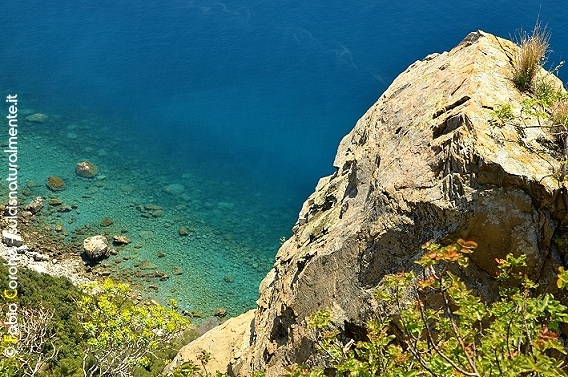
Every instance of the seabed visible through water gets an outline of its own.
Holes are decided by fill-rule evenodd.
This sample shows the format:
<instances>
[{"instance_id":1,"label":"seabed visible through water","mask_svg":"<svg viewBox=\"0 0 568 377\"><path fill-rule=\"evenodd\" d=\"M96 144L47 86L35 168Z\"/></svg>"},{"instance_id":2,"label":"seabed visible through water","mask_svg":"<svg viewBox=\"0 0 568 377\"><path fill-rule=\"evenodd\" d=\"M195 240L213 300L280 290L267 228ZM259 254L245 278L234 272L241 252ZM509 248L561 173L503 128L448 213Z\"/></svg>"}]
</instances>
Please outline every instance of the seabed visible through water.
<instances>
[{"instance_id":1,"label":"seabed visible through water","mask_svg":"<svg viewBox=\"0 0 568 377\"><path fill-rule=\"evenodd\" d=\"M220 181L214 167L206 163L192 164L183 156L177 158L176 151L164 151L150 141L144 145L133 143L132 138L116 121L105 119L84 109L68 114L58 114L57 110L21 106L19 110L19 185L23 205L39 196L44 198L46 205L41 212L41 219L54 233L65 234L66 241L81 243L86 236L105 234L110 240L115 235L127 236L132 242L118 248L118 253L101 262L103 268L113 271L111 276L122 276L142 287L153 297L165 303L172 297L178 301L180 309L199 312L206 316L211 315L217 307L227 308L229 317L253 308L258 295L258 285L271 267L281 238L289 235L300 205L285 193L235 175ZM91 179L79 177L75 172L75 165L82 161L90 161L99 168L98 176ZM63 179L68 188L55 192L46 187L48 176L57 176ZM49 117L43 123L26 121L25 116L41 112ZM167 275L168 279L160 279L155 271Z\"/></svg>"}]
</instances>

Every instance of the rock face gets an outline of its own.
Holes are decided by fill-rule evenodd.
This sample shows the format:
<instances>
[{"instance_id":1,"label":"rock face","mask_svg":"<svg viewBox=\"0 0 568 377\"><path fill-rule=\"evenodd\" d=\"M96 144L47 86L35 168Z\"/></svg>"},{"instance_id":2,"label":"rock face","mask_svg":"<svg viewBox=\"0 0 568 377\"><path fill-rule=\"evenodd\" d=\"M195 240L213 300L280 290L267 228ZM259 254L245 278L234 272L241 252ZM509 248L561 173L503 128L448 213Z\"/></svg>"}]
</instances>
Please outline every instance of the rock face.
<instances>
[{"instance_id":1,"label":"rock face","mask_svg":"<svg viewBox=\"0 0 568 377\"><path fill-rule=\"evenodd\" d=\"M207 365L208 370L212 372L217 371L224 371L230 361L242 357L241 353L247 349L250 342L251 328L251 323L254 317L254 311L251 310L235 318L231 318L211 331L206 333L188 345L182 348L174 360L166 368L164 372L168 373L188 360L192 360L197 365L201 365L196 356L204 349L208 350L211 354L211 358ZM223 334L223 338L218 338L216 334Z\"/></svg>"},{"instance_id":2,"label":"rock face","mask_svg":"<svg viewBox=\"0 0 568 377\"><path fill-rule=\"evenodd\" d=\"M511 64L516 45L481 31L469 35L452 51L432 55L414 63L398 77L341 142L334 163L336 173L320 180L315 191L304 204L290 239L280 248L273 268L262 282L249 344L243 357L228 361L228 371L234 375L251 376L255 371L266 370L267 377L284 375L286 365L307 362L314 348L305 319L319 309L328 310L347 337L355 338L363 332L366 321L372 317L377 304L373 296L374 290L385 274L412 269L425 241L445 243L461 238L475 240L479 245L470 268L464 272L464 278L471 288L488 295L495 292L494 259L508 254L527 254L531 275L544 283L551 282L557 266L566 260L568 243L553 241L564 238L567 224L568 195L561 176L560 146L547 129L540 126L547 120L528 117L520 119L522 99L528 96L518 91L512 83L513 68ZM492 114L492 110L503 104L510 104L517 120L504 124ZM214 328L218 335L221 340L224 334ZM551 82L561 85L552 75Z\"/></svg>"}]
</instances>

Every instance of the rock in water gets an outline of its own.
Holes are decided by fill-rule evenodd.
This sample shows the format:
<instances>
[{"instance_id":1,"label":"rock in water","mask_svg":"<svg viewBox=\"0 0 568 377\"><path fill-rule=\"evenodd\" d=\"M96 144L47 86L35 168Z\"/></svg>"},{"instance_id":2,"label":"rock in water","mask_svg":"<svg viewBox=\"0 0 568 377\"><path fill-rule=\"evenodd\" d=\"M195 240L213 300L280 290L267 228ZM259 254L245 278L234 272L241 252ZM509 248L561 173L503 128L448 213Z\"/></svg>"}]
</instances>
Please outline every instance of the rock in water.
<instances>
[{"instance_id":1,"label":"rock in water","mask_svg":"<svg viewBox=\"0 0 568 377\"><path fill-rule=\"evenodd\" d=\"M25 117L25 120L30 122L37 123L44 123L50 118L46 115L41 113L34 113L36 114L32 114Z\"/></svg>"},{"instance_id":2,"label":"rock in water","mask_svg":"<svg viewBox=\"0 0 568 377\"><path fill-rule=\"evenodd\" d=\"M273 268L261 283L260 294L249 340L243 348L229 352L228 369L235 375L249 376L264 369L267 377L283 375L288 364L305 364L313 350L306 318L320 309L329 310L336 324L363 331L367 320L373 318L376 308L375 289L386 274L412 269L422 252L420 245L430 240L443 243L461 238L475 240L479 245L463 278L470 287L488 295L495 294L495 258L504 258L507 253L526 254L530 276L554 283L557 264L568 256L568 242L555 242L568 228L568 195L560 174L562 157L555 139L543 125L545 120L526 116L521 124L503 124L495 119L491 110L506 103L520 116L523 100L529 96L517 90L511 79L513 75L512 58L517 48L512 42L479 31L470 34L452 51L432 55L414 63L398 77L341 142L334 163L336 173L322 179L304 204L291 237L280 248ZM542 70L541 74L556 86L562 86L558 79ZM223 339L226 334L215 328L208 336Z\"/></svg>"},{"instance_id":3,"label":"rock in water","mask_svg":"<svg viewBox=\"0 0 568 377\"><path fill-rule=\"evenodd\" d=\"M179 184L170 184L166 186L163 189L166 193L171 194L177 196L181 195L185 191L185 187L183 185Z\"/></svg>"},{"instance_id":4,"label":"rock in water","mask_svg":"<svg viewBox=\"0 0 568 377\"><path fill-rule=\"evenodd\" d=\"M44 205L43 199L40 197L36 197L36 198L25 206L24 209L34 214L38 213L43 207Z\"/></svg>"},{"instance_id":5,"label":"rock in water","mask_svg":"<svg viewBox=\"0 0 568 377\"><path fill-rule=\"evenodd\" d=\"M111 218L105 217L100 223L99 225L102 227L107 227L113 224L113 220Z\"/></svg>"},{"instance_id":6,"label":"rock in water","mask_svg":"<svg viewBox=\"0 0 568 377\"><path fill-rule=\"evenodd\" d=\"M76 166L76 174L81 177L88 178L94 178L98 173L98 167L94 164L88 161L82 161L84 162L79 162Z\"/></svg>"},{"instance_id":7,"label":"rock in water","mask_svg":"<svg viewBox=\"0 0 568 377\"><path fill-rule=\"evenodd\" d=\"M56 176L51 176L47 178L46 184L49 189L53 191L61 191L65 189L66 189L66 185L64 181L60 177Z\"/></svg>"},{"instance_id":8,"label":"rock in water","mask_svg":"<svg viewBox=\"0 0 568 377\"><path fill-rule=\"evenodd\" d=\"M118 245L125 245L131 243L131 240L127 237L123 235L114 235L113 238L113 243L114 243Z\"/></svg>"},{"instance_id":9,"label":"rock in water","mask_svg":"<svg viewBox=\"0 0 568 377\"><path fill-rule=\"evenodd\" d=\"M105 258L109 256L108 244L108 240L104 236L100 235L96 235L85 239L83 243L83 247L86 255L89 259L94 262Z\"/></svg>"},{"instance_id":10,"label":"rock in water","mask_svg":"<svg viewBox=\"0 0 568 377\"><path fill-rule=\"evenodd\" d=\"M216 308L214 314L215 317L224 318L227 314L227 310L224 308Z\"/></svg>"},{"instance_id":11,"label":"rock in water","mask_svg":"<svg viewBox=\"0 0 568 377\"><path fill-rule=\"evenodd\" d=\"M181 195L185 191L185 187L182 185L178 183L173 183L166 186L164 186L164 191L168 193L169 194L177 196Z\"/></svg>"}]
</instances>

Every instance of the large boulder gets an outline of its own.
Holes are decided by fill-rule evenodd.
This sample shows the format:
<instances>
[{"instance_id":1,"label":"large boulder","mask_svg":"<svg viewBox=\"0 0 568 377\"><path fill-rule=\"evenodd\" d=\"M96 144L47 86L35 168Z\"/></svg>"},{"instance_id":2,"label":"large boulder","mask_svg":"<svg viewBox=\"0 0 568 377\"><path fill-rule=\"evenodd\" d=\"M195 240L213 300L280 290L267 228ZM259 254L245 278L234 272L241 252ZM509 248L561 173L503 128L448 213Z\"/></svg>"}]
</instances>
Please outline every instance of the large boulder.
<instances>
[{"instance_id":1,"label":"large boulder","mask_svg":"<svg viewBox=\"0 0 568 377\"><path fill-rule=\"evenodd\" d=\"M13 246L18 247L23 245L23 241L22 237L18 234L11 233L10 231L6 230L2 230L2 243L3 243L8 246Z\"/></svg>"},{"instance_id":2,"label":"large boulder","mask_svg":"<svg viewBox=\"0 0 568 377\"><path fill-rule=\"evenodd\" d=\"M86 238L83 243L84 252L88 259L94 262L104 258L108 257L110 252L109 248L109 244L107 238L101 235L97 235L90 237Z\"/></svg>"},{"instance_id":3,"label":"large boulder","mask_svg":"<svg viewBox=\"0 0 568 377\"><path fill-rule=\"evenodd\" d=\"M354 338L363 333L366 321L373 317L378 304L374 296L375 289L386 274L412 269L421 253L421 245L428 241L444 243L461 238L475 240L479 245L469 269L463 271L463 277L472 289L489 296L496 293L495 258L502 258L508 253L527 255L530 274L544 283L554 281L556 269L568 257L568 242L563 242L568 224L568 194L563 180L560 147L546 125L547 119L521 115L522 101L529 95L516 89L511 79L513 75L512 59L517 47L511 42L480 31L470 34L452 51L432 55L414 63L398 77L341 142L334 163L336 173L320 180L315 191L304 203L291 237L278 251L274 267L262 282L250 339L243 357L229 363L228 369L233 375L249 376L264 369L267 377L284 375L287 365L307 362L315 348L305 319L321 308L330 311L334 322L344 330L345 336ZM503 123L492 111L505 104L510 105L518 119ZM542 70L553 85L562 86L558 79Z\"/></svg>"}]
</instances>

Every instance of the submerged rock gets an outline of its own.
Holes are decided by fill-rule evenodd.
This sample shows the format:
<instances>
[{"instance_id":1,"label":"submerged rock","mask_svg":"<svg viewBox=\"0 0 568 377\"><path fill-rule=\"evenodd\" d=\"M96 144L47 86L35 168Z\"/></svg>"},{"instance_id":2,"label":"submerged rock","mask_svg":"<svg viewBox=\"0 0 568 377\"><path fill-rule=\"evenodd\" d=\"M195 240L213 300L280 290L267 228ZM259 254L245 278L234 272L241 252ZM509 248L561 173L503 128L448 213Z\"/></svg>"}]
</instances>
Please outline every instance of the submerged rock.
<instances>
[{"instance_id":1,"label":"submerged rock","mask_svg":"<svg viewBox=\"0 0 568 377\"><path fill-rule=\"evenodd\" d=\"M32 114L25 117L25 120L30 122L37 123L44 123L50 118L46 115L41 113L34 113L36 114Z\"/></svg>"},{"instance_id":2,"label":"submerged rock","mask_svg":"<svg viewBox=\"0 0 568 377\"><path fill-rule=\"evenodd\" d=\"M40 197L36 197L34 200L27 204L24 208L24 210L31 212L32 214L36 214L37 213L43 208L44 204L43 199Z\"/></svg>"},{"instance_id":3,"label":"submerged rock","mask_svg":"<svg viewBox=\"0 0 568 377\"><path fill-rule=\"evenodd\" d=\"M170 184L166 186L163 189L166 193L171 194L177 196L181 195L185 191L185 187L183 185L179 184Z\"/></svg>"},{"instance_id":4,"label":"submerged rock","mask_svg":"<svg viewBox=\"0 0 568 377\"><path fill-rule=\"evenodd\" d=\"M52 206L59 206L63 204L64 203L62 199L55 197L53 197L49 199L49 205Z\"/></svg>"},{"instance_id":5,"label":"submerged rock","mask_svg":"<svg viewBox=\"0 0 568 377\"><path fill-rule=\"evenodd\" d=\"M76 174L81 177L88 178L94 178L98 173L98 167L94 164L88 161L82 161L84 162L79 162L76 166Z\"/></svg>"},{"instance_id":6,"label":"submerged rock","mask_svg":"<svg viewBox=\"0 0 568 377\"><path fill-rule=\"evenodd\" d=\"M146 204L143 206L144 210L151 211L161 210L164 209L160 206L155 204L149 203L151 204Z\"/></svg>"},{"instance_id":7,"label":"submerged rock","mask_svg":"<svg viewBox=\"0 0 568 377\"><path fill-rule=\"evenodd\" d=\"M46 185L50 190L55 191L61 191L66 189L66 185L64 181L60 177L56 176L49 176L46 182Z\"/></svg>"},{"instance_id":8,"label":"submerged rock","mask_svg":"<svg viewBox=\"0 0 568 377\"><path fill-rule=\"evenodd\" d=\"M143 260L135 264L135 267L139 268L143 270L154 270L158 267L156 265L146 260Z\"/></svg>"},{"instance_id":9,"label":"submerged rock","mask_svg":"<svg viewBox=\"0 0 568 377\"><path fill-rule=\"evenodd\" d=\"M107 227L113 224L113 220L111 218L105 217L101 222L99 225L102 227Z\"/></svg>"}]
</instances>

